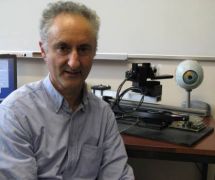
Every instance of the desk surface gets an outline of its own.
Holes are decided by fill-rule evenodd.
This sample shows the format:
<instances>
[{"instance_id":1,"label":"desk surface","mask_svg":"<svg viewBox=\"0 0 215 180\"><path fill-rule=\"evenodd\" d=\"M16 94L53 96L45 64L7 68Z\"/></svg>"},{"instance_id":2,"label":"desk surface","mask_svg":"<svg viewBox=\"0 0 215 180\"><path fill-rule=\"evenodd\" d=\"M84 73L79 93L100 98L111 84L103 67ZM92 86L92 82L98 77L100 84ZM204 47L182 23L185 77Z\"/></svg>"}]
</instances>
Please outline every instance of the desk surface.
<instances>
[{"instance_id":1,"label":"desk surface","mask_svg":"<svg viewBox=\"0 0 215 180\"><path fill-rule=\"evenodd\" d=\"M154 153L153 157L156 152L159 152L158 156L160 156L162 152L167 154L174 154L174 156L178 155L183 154L184 160L188 157L192 156L196 156L204 158L203 162L205 158L209 158L205 161L215 163L215 132L213 132L204 138L199 142L193 146L192 147L188 147L180 145L172 144L170 143L153 140L138 137L127 135L122 135L128 154L130 157L134 156L141 156L145 157L150 155L143 155L147 152ZM215 128L215 120L209 119L205 119L208 121L208 125Z\"/></svg>"}]
</instances>

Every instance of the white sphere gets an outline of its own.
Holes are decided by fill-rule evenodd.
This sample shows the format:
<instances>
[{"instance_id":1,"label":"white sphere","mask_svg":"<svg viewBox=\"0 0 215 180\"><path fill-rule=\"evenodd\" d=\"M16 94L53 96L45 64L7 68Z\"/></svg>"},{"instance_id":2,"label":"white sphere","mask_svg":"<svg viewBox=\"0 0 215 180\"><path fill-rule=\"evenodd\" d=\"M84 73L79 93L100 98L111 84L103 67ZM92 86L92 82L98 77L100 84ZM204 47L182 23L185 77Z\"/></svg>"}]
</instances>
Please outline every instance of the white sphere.
<instances>
[{"instance_id":1,"label":"white sphere","mask_svg":"<svg viewBox=\"0 0 215 180\"><path fill-rule=\"evenodd\" d=\"M203 79L203 70L201 66L197 61L191 60L184 60L186 61L182 61L177 67L176 72L176 81L178 85L185 89L189 91L199 86L201 83Z\"/></svg>"}]
</instances>

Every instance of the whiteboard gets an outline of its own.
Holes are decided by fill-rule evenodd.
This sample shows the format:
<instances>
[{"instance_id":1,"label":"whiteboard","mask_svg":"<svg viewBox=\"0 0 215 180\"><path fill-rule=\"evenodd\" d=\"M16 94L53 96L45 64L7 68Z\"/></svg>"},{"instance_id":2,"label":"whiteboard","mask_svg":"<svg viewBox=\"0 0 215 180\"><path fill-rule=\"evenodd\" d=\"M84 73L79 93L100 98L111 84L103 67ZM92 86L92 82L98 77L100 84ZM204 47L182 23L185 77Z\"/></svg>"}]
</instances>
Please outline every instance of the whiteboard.
<instances>
[{"instance_id":1,"label":"whiteboard","mask_svg":"<svg viewBox=\"0 0 215 180\"><path fill-rule=\"evenodd\" d=\"M215 57L215 0L76 0L82 2L96 10L101 19L101 26L98 44L98 53L104 53L140 54L171 55L204 56L211 56ZM48 2L53 2L53 0L0 0L0 50L13 51L39 51L39 21L42 11Z\"/></svg>"}]
</instances>

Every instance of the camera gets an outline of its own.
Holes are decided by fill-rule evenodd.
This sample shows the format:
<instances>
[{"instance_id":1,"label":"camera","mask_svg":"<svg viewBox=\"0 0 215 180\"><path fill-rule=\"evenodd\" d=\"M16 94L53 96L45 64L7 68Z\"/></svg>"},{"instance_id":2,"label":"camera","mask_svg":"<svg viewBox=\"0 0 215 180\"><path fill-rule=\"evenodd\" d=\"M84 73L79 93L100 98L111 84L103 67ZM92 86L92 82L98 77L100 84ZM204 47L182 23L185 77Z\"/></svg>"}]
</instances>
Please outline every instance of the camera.
<instances>
[{"instance_id":1,"label":"camera","mask_svg":"<svg viewBox=\"0 0 215 180\"><path fill-rule=\"evenodd\" d=\"M132 86L136 88L141 89L143 94L146 96L157 97L161 97L162 93L162 86L160 83L160 81L156 81L156 80L161 79L166 79L173 78L173 76L171 75L164 75L156 76L156 71L158 71L154 68L152 68L150 63L132 63L132 67L131 70L127 71L126 70L125 76L127 80L132 82ZM147 80L150 79L152 80Z\"/></svg>"}]
</instances>

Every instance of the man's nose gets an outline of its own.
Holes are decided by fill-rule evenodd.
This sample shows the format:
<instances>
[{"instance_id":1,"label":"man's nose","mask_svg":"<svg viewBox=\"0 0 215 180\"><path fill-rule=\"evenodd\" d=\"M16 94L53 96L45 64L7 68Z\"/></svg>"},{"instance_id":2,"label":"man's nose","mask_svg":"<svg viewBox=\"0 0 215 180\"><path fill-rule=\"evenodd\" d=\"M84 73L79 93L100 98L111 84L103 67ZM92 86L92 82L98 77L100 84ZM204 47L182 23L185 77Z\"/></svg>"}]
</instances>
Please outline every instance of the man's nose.
<instances>
[{"instance_id":1,"label":"man's nose","mask_svg":"<svg viewBox=\"0 0 215 180\"><path fill-rule=\"evenodd\" d=\"M69 54L68 57L68 64L71 68L75 68L79 66L80 65L78 52L77 49L74 48Z\"/></svg>"}]
</instances>

